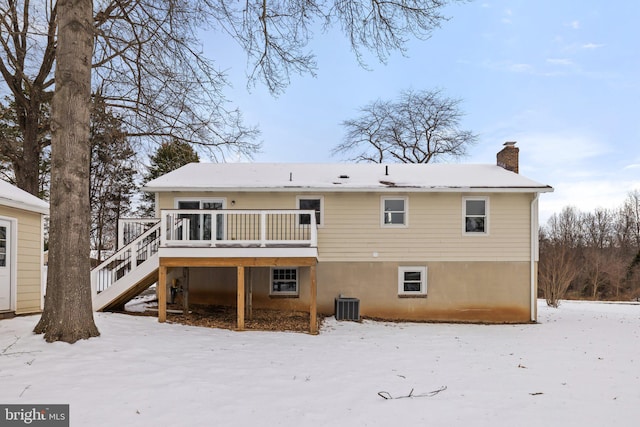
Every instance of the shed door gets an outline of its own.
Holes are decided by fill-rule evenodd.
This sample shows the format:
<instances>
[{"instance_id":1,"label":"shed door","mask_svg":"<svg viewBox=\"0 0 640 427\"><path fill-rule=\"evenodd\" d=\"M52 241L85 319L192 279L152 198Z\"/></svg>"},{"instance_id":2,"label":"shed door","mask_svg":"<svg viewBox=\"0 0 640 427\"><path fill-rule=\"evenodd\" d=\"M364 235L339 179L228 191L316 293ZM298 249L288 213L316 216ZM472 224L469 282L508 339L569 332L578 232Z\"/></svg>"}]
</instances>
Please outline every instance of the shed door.
<instances>
[{"instance_id":1,"label":"shed door","mask_svg":"<svg viewBox=\"0 0 640 427\"><path fill-rule=\"evenodd\" d=\"M10 270L11 262L10 258L11 252L10 253L11 246L10 242L11 232L11 222L4 220L0 220L0 311L6 311L11 309L11 279Z\"/></svg>"}]
</instances>

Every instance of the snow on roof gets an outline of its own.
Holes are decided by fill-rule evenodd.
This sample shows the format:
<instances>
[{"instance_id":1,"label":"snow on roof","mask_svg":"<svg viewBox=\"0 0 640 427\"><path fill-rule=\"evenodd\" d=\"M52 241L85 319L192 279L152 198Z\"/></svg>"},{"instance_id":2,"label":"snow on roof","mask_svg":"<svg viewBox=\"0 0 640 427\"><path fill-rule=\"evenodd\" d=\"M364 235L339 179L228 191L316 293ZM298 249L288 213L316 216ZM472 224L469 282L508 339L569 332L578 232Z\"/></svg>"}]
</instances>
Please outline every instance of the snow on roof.
<instances>
[{"instance_id":1,"label":"snow on roof","mask_svg":"<svg viewBox=\"0 0 640 427\"><path fill-rule=\"evenodd\" d=\"M43 214L49 214L49 204L25 191L14 186L15 185L10 184L3 180L0 180L0 205L7 206Z\"/></svg>"},{"instance_id":2,"label":"snow on roof","mask_svg":"<svg viewBox=\"0 0 640 427\"><path fill-rule=\"evenodd\" d=\"M323 164L295 163L191 163L147 183L142 190L152 192L175 191L203 191L207 190L230 191L271 191L275 189L282 191L318 190L331 191L431 191L436 192L459 191L483 191L492 190L510 192L528 191L539 192L553 191L552 187L537 182L494 165L478 164L379 164L368 163L350 164L345 163Z\"/></svg>"}]
</instances>

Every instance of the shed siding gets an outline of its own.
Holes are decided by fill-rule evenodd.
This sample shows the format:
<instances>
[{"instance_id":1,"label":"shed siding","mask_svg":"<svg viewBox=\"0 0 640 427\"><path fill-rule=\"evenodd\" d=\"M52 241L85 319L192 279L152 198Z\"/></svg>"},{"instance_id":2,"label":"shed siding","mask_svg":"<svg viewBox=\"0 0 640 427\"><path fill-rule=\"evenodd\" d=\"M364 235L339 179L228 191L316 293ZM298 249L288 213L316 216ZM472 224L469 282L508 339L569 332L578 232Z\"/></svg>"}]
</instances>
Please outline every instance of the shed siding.
<instances>
[{"instance_id":1,"label":"shed siding","mask_svg":"<svg viewBox=\"0 0 640 427\"><path fill-rule=\"evenodd\" d=\"M23 314L41 311L42 251L42 215L40 214L4 206L0 206L0 216L17 219L17 270L16 279L17 289L16 293L17 297L16 314Z\"/></svg>"}]
</instances>

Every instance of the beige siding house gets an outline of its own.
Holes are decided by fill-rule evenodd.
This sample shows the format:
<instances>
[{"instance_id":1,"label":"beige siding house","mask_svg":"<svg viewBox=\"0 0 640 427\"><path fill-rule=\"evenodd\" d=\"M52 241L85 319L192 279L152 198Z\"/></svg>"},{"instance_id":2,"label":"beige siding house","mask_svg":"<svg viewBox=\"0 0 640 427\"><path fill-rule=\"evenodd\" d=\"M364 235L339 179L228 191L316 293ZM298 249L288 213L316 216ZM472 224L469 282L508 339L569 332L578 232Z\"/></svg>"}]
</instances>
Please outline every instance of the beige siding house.
<instances>
[{"instance_id":1,"label":"beige siding house","mask_svg":"<svg viewBox=\"0 0 640 427\"><path fill-rule=\"evenodd\" d=\"M243 329L245 315L253 308L310 311L310 331L316 332L316 313L332 315L344 308L357 310L357 316L388 319L464 322L536 322L538 239L538 196L553 189L518 174L518 148L508 142L498 156L497 165L433 164L219 164L193 163L148 183L145 190L156 194L156 220L135 240L123 239L130 251L94 270L94 308L103 310L135 293L134 279L128 286L119 277L139 269L136 278L143 286L158 279L159 321L164 321L172 289L179 288L187 293L189 303L237 306L238 328ZM122 297L109 296L108 288L120 286Z\"/></svg>"},{"instance_id":2,"label":"beige siding house","mask_svg":"<svg viewBox=\"0 0 640 427\"><path fill-rule=\"evenodd\" d=\"M42 308L43 296L43 226L44 216L48 215L49 207L47 203L28 193L0 179L0 317L21 314L40 312Z\"/></svg>"}]
</instances>

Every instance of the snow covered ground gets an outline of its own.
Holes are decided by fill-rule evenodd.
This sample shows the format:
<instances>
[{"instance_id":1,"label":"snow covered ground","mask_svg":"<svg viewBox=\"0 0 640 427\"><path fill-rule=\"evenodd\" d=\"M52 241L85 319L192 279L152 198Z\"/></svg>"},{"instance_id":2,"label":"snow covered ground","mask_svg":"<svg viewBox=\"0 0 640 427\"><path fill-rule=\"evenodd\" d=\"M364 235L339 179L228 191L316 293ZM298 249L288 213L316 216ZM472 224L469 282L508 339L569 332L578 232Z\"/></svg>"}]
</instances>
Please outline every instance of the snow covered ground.
<instances>
[{"instance_id":1,"label":"snow covered ground","mask_svg":"<svg viewBox=\"0 0 640 427\"><path fill-rule=\"evenodd\" d=\"M22 317L0 321L0 404L70 404L71 426L419 426L640 426L640 305L575 302L563 302L558 310L539 303L539 325L488 325L339 322L328 318L318 337L299 333L239 332L158 323L154 318L104 313L95 314L102 337L70 345L62 343L48 344L31 333L38 317ZM430 397L424 394L447 387Z\"/></svg>"}]
</instances>

